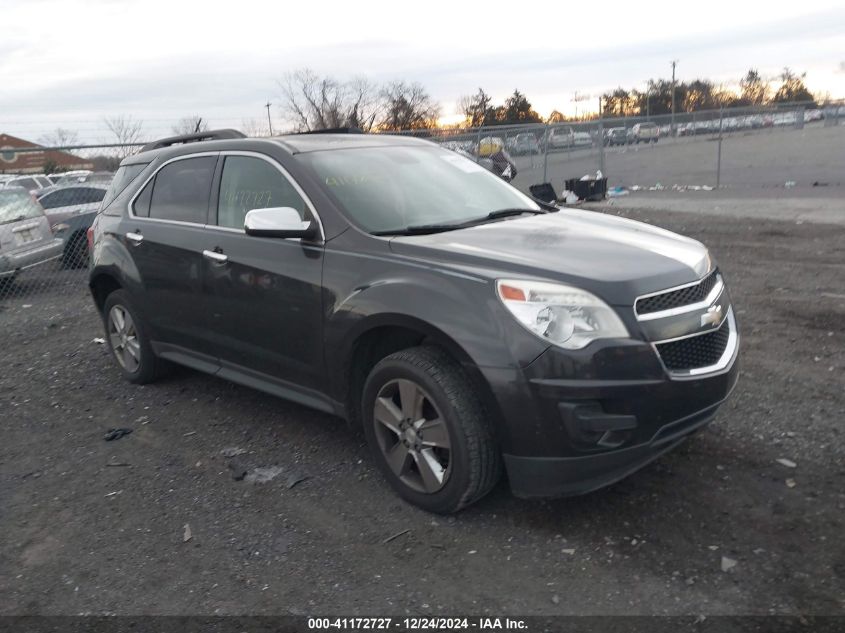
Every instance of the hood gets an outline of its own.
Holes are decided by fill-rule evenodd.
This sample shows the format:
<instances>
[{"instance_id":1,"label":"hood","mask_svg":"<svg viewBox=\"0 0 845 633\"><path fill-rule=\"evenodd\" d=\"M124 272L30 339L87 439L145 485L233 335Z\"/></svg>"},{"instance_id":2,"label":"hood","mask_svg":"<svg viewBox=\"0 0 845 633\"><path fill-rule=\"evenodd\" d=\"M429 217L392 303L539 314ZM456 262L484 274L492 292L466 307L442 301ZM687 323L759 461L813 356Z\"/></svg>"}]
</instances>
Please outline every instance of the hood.
<instances>
[{"instance_id":1,"label":"hood","mask_svg":"<svg viewBox=\"0 0 845 633\"><path fill-rule=\"evenodd\" d=\"M699 242L650 225L600 213L567 208L555 213L519 217L469 228L429 235L396 237L391 242L391 249L397 254L455 266L465 271L493 278L517 277L538 278L569 283L594 293L613 305L633 305L635 297L699 280L710 270L712 265L707 249Z\"/></svg>"}]
</instances>

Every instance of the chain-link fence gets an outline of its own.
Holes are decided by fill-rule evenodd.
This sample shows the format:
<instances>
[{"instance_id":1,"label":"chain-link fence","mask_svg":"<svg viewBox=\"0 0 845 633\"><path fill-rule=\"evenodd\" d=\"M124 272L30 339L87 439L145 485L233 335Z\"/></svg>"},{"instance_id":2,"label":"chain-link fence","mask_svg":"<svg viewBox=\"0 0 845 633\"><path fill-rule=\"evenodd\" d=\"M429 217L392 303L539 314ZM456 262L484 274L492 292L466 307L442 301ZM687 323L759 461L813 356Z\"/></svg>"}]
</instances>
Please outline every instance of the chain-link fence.
<instances>
[{"instance_id":1,"label":"chain-link fence","mask_svg":"<svg viewBox=\"0 0 845 633\"><path fill-rule=\"evenodd\" d=\"M533 184L550 183L560 197L566 180L603 172L613 193L621 191L693 191L719 189L753 196L755 190L827 188L829 195L842 195L845 176L845 101L818 108L807 104L701 112L633 118L606 118L580 122L419 130L401 133L430 140L481 163L526 193ZM3 130L0 118L0 311L12 301L24 307L43 301L59 302L70 293L86 293L88 253L87 233L121 158L139 150L143 141L97 144L74 143L47 148L23 141L13 145Z\"/></svg>"}]
</instances>

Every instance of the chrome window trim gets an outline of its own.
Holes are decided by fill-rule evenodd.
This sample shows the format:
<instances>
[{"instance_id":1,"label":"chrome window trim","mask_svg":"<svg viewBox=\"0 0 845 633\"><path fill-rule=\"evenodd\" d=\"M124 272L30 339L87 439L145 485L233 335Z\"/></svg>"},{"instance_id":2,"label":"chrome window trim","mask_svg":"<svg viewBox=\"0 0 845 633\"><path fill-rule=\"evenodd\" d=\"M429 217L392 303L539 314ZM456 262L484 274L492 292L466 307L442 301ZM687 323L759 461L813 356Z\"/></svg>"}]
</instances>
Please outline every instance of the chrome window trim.
<instances>
[{"instance_id":1,"label":"chrome window trim","mask_svg":"<svg viewBox=\"0 0 845 633\"><path fill-rule=\"evenodd\" d=\"M325 242L325 231L320 217L310 199L301 187L285 168L278 161L267 155L257 152L245 150L226 150L213 152L199 152L177 156L169 159L157 167L153 173L148 176L127 203L128 218L145 222L154 222L185 226L200 227L220 231L230 232L245 235L245 230L231 227L222 227L216 224L200 223L189 222L139 216L134 213L134 202L151 180L166 166L179 160L212 156L216 157L235 156L242 156L261 159L273 165L292 186L304 201L317 224L320 231L321 242ZM301 241L301 238L287 238L291 240Z\"/></svg>"},{"instance_id":2,"label":"chrome window trim","mask_svg":"<svg viewBox=\"0 0 845 633\"><path fill-rule=\"evenodd\" d=\"M705 375L710 375L722 372L729 368L736 356L739 342L739 336L732 306L730 307L726 316L722 322L722 326L727 320L730 330L725 349L719 360L714 364L709 366L684 370L671 370L667 368L656 346L661 343L665 343L710 333L719 328L674 339L651 343L653 349L666 373L673 379L693 379Z\"/></svg>"},{"instance_id":3,"label":"chrome window trim","mask_svg":"<svg viewBox=\"0 0 845 633\"><path fill-rule=\"evenodd\" d=\"M640 299L669 293L676 290L702 283L707 276L695 284L690 284L658 293L639 297L635 301L635 312L637 320L641 322L671 317L709 307L718 298L725 288L724 282L721 276L717 274L717 281L710 293L702 300L698 302L686 305L651 313L640 315L636 312L636 307L637 303Z\"/></svg>"},{"instance_id":4,"label":"chrome window trim","mask_svg":"<svg viewBox=\"0 0 845 633\"><path fill-rule=\"evenodd\" d=\"M164 162L160 165L145 179L143 183L132 196L127 204L128 217L137 221L170 224L181 226L202 227L206 226L206 223L201 223L171 220L162 218L155 218L139 216L134 213L134 204L136 200L152 179L156 177L160 170L172 163L182 160L205 157L218 157L221 152L200 152L173 157Z\"/></svg>"}]
</instances>

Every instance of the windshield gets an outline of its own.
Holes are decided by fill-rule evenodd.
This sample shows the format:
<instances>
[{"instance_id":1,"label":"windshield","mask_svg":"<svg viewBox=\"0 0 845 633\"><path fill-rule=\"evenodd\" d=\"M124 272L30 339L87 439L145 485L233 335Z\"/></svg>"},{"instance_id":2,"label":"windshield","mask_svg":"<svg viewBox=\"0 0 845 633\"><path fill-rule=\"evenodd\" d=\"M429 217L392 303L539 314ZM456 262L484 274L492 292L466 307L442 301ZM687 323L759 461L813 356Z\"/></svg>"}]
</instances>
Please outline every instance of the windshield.
<instances>
[{"instance_id":1,"label":"windshield","mask_svg":"<svg viewBox=\"0 0 845 633\"><path fill-rule=\"evenodd\" d=\"M4 224L8 223L42 216L43 212L39 204L25 191L17 191L5 190L0 192L0 224Z\"/></svg>"},{"instance_id":2,"label":"windshield","mask_svg":"<svg viewBox=\"0 0 845 633\"><path fill-rule=\"evenodd\" d=\"M399 230L405 227L440 224L456 224L480 218L505 209L521 209L540 210L536 203L473 161L450 151L435 146L426 147L402 146L310 152L296 156L312 169L334 199L356 224L370 232Z\"/></svg>"}]
</instances>

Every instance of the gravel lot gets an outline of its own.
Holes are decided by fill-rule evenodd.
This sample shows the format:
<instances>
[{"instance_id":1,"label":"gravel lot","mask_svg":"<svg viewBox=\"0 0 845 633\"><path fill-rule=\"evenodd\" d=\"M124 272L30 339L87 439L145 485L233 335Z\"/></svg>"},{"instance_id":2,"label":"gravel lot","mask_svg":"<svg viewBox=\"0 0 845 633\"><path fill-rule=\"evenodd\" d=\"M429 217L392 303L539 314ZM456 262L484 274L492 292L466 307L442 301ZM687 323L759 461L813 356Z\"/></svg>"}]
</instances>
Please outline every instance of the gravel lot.
<instances>
[{"instance_id":1,"label":"gravel lot","mask_svg":"<svg viewBox=\"0 0 845 633\"><path fill-rule=\"evenodd\" d=\"M533 503L512 498L504 482L487 499L451 519L428 515L397 500L372 466L361 434L341 420L185 369L155 385L139 387L122 382L103 346L92 341L103 332L77 272L62 273L67 284L5 302L1 311L0 406L3 416L0 468L0 612L4 614L457 614L845 614L845 453L843 449L845 410L845 226L667 212L654 208L626 211L620 200L602 210L644 220L700 239L710 246L728 278L741 323L743 356L739 387L712 424L674 452L612 488L577 499ZM283 473L265 484L234 480L234 471L277 466ZM109 427L132 427L132 434L111 443L102 439ZM229 460L220 453L229 447L247 451Z\"/></svg>"}]
</instances>

